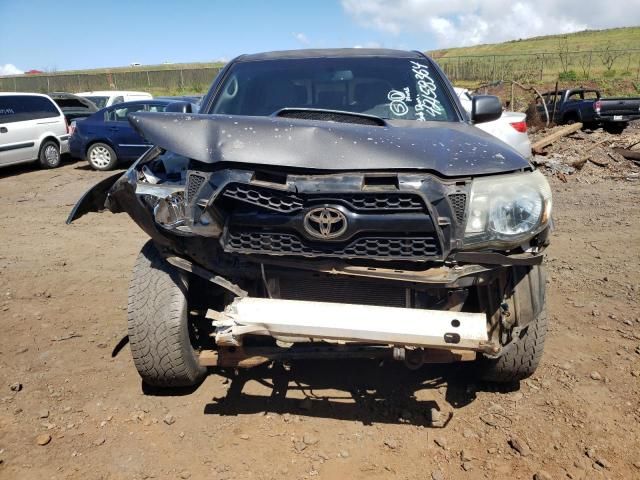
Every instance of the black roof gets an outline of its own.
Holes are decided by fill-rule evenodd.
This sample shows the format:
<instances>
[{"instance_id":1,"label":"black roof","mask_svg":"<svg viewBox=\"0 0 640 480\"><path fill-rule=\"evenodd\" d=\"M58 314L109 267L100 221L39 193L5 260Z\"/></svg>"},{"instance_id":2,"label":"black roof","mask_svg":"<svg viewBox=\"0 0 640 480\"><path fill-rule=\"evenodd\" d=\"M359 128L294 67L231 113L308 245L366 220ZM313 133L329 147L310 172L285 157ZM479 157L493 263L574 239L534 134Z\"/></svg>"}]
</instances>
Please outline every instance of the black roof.
<instances>
[{"instance_id":1,"label":"black roof","mask_svg":"<svg viewBox=\"0 0 640 480\"><path fill-rule=\"evenodd\" d=\"M414 51L409 51L389 49L349 48L337 48L333 49L307 49L276 51L253 54L242 55L234 60L238 62L268 60L289 59L316 58L330 58L369 57L411 58L416 59L423 58L421 53Z\"/></svg>"}]
</instances>

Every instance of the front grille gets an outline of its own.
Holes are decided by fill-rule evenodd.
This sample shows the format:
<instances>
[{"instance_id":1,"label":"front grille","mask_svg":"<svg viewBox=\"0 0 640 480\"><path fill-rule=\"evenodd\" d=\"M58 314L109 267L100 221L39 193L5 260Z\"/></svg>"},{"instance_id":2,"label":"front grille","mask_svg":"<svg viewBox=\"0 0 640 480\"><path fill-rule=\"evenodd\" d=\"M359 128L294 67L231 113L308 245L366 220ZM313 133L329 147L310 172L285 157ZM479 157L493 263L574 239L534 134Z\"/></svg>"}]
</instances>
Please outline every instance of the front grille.
<instances>
[{"instance_id":1,"label":"front grille","mask_svg":"<svg viewBox=\"0 0 640 480\"><path fill-rule=\"evenodd\" d=\"M186 202L188 203L194 198L195 198L198 191L204 182L205 181L205 177L195 174L191 173L187 178L186 193Z\"/></svg>"},{"instance_id":2,"label":"front grille","mask_svg":"<svg viewBox=\"0 0 640 480\"><path fill-rule=\"evenodd\" d=\"M407 307L407 289L393 285L388 282L370 282L337 276L328 277L321 275L305 277L279 277L279 298L291 300L299 300L385 306L396 307Z\"/></svg>"},{"instance_id":3,"label":"front grille","mask_svg":"<svg viewBox=\"0 0 640 480\"><path fill-rule=\"evenodd\" d=\"M301 209L309 205L322 203L341 204L353 211L368 212L382 211L387 212L425 211L425 205L420 195L400 193L341 193L319 194L298 194L250 185L234 183L228 185L222 193L222 197L230 198L238 201L267 209L284 213L290 213Z\"/></svg>"},{"instance_id":4,"label":"front grille","mask_svg":"<svg viewBox=\"0 0 640 480\"><path fill-rule=\"evenodd\" d=\"M328 243L319 245L304 240L296 234L255 231L239 231L229 230L223 241L223 248L228 252L251 254L282 255L349 258L362 258L382 260L427 260L439 255L439 245L435 236L423 235L419 237L395 237L369 236L358 238L346 244L340 244Z\"/></svg>"},{"instance_id":5,"label":"front grille","mask_svg":"<svg viewBox=\"0 0 640 480\"><path fill-rule=\"evenodd\" d=\"M223 197L231 198L239 201L279 212L288 213L301 209L303 206L302 200L296 196L288 192L280 192L275 190L239 184L229 184L222 193Z\"/></svg>"},{"instance_id":6,"label":"front grille","mask_svg":"<svg viewBox=\"0 0 640 480\"><path fill-rule=\"evenodd\" d=\"M462 193L457 193L449 195L449 200L455 216L457 221L460 225L463 222L465 213L466 203L466 194Z\"/></svg>"}]
</instances>

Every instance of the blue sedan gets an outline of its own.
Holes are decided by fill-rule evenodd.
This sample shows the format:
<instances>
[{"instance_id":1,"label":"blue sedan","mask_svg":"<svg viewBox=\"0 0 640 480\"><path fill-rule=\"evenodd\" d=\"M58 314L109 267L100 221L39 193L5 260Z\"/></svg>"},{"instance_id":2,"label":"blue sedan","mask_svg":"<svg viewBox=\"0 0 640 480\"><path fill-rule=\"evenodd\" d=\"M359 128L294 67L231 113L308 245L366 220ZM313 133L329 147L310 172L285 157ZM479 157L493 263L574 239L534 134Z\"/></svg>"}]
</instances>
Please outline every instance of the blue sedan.
<instances>
[{"instance_id":1,"label":"blue sedan","mask_svg":"<svg viewBox=\"0 0 640 480\"><path fill-rule=\"evenodd\" d=\"M121 161L131 161L136 159L148 149L151 145L136 132L130 124L127 118L128 113L141 111L152 112L164 112L167 105L173 102L166 100L145 100L122 103L105 108L81 121L75 123L70 140L70 147L71 155L75 158L86 158L93 169L100 170L111 170Z\"/></svg>"}]
</instances>

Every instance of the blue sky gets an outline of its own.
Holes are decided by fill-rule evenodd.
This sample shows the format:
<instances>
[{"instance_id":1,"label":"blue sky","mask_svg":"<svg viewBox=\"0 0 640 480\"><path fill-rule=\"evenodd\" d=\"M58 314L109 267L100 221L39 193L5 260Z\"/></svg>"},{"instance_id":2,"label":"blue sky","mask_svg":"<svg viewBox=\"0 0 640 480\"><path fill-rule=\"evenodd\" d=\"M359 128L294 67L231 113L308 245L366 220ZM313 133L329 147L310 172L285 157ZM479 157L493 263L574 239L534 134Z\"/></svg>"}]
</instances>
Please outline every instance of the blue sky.
<instances>
[{"instance_id":1,"label":"blue sky","mask_svg":"<svg viewBox=\"0 0 640 480\"><path fill-rule=\"evenodd\" d=\"M155 64L166 62L193 62L232 58L238 54L281 49L367 45L398 46L428 48L432 43L423 35L398 37L359 26L342 8L339 1L307 2L303 0L269 1L195 1L175 2L120 0L98 2L66 0L46 1L18 1L0 0L0 65L10 63L21 69L60 70L127 65L132 62Z\"/></svg>"},{"instance_id":2,"label":"blue sky","mask_svg":"<svg viewBox=\"0 0 640 480\"><path fill-rule=\"evenodd\" d=\"M144 64L202 62L231 58L242 53L311 47L344 47L365 46L428 50L436 48L495 42L538 35L576 31L584 29L640 25L640 0L625 0L625 8L611 8L609 3L601 0L400 0L240 0L231 1L203 0L166 1L132 0L0 0L0 74L8 74L7 65L13 65L17 72L31 69L58 70L121 66L136 62Z\"/></svg>"}]
</instances>

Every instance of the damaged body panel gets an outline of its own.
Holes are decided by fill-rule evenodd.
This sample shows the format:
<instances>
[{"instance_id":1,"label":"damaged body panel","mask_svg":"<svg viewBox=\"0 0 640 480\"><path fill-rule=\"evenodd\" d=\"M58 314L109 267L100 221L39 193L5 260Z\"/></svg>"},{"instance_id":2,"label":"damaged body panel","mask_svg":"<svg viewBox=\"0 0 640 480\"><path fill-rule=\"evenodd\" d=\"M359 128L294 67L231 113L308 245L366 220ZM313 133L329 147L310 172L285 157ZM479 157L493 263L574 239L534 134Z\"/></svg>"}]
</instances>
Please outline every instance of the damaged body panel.
<instances>
[{"instance_id":1,"label":"damaged body panel","mask_svg":"<svg viewBox=\"0 0 640 480\"><path fill-rule=\"evenodd\" d=\"M528 358L513 358L513 345L546 328L543 259L551 224L551 196L545 179L518 153L474 127L462 112L439 69L420 53L397 54L367 50L348 56L343 51L300 66L286 51L282 63L271 55L237 59L214 84L199 113L130 114L130 122L153 146L121 176L105 178L84 195L68 217L68 224L91 211L126 212L151 238L138 260L130 293L130 328L133 351L147 352L159 347L134 334L145 329L150 318L135 306L152 293L148 278L162 275L184 301L184 313L166 312L167 317L152 320L176 325L186 333L179 348L187 373L178 375L136 364L145 381L161 385L188 385L202 377L208 365L252 365L269 360L338 354L429 361L478 360L487 379L528 377L538 363ZM267 87L254 82L264 74L269 81L274 73L285 75L286 91L274 92L272 102L250 95ZM495 118L494 104L483 97L476 107L478 119ZM396 68L399 84L388 75Z\"/></svg>"},{"instance_id":2,"label":"damaged body panel","mask_svg":"<svg viewBox=\"0 0 640 480\"><path fill-rule=\"evenodd\" d=\"M332 122L329 126L324 120L304 120L276 116L268 117L239 117L235 116L173 113L160 116L152 113L141 112L129 115L134 126L147 140L160 147L206 164L228 162L284 168L293 168L323 171L350 170L397 171L416 170L437 172L446 177L494 174L530 168L529 162L512 149L497 141L490 135L465 123L424 122L393 120L382 126ZM284 109L279 115L286 114Z\"/></svg>"}]
</instances>

